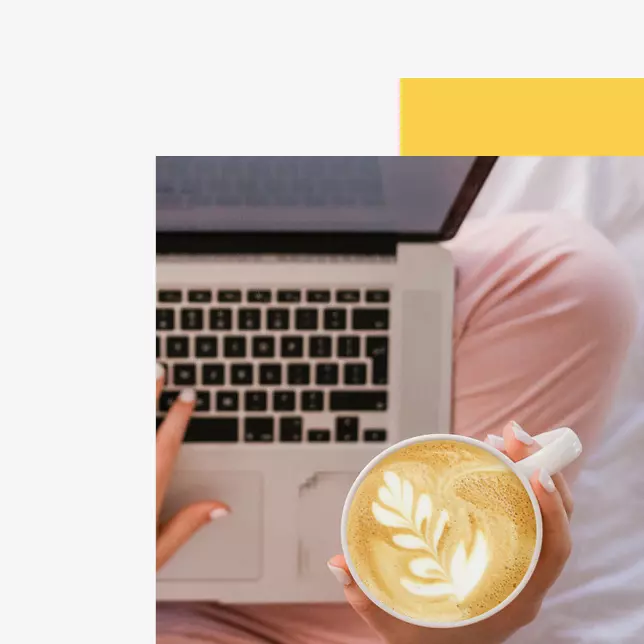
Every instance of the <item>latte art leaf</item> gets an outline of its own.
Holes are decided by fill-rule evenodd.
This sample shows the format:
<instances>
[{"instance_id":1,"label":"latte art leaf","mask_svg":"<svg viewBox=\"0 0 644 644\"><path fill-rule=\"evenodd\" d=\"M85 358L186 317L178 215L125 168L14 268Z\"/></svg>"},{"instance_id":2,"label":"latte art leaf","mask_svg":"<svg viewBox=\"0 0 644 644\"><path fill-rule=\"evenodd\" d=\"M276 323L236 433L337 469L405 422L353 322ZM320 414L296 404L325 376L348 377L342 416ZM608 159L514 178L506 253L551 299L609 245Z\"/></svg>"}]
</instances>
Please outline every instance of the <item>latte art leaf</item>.
<instances>
[{"instance_id":1,"label":"latte art leaf","mask_svg":"<svg viewBox=\"0 0 644 644\"><path fill-rule=\"evenodd\" d=\"M418 577L427 578L433 578L437 575L431 573L439 572L442 576L443 571L439 563L435 559L428 557L420 557L411 561L409 567L412 573Z\"/></svg>"},{"instance_id":2,"label":"latte art leaf","mask_svg":"<svg viewBox=\"0 0 644 644\"><path fill-rule=\"evenodd\" d=\"M447 510L442 510L440 514L439 518L434 529L433 542L434 549L437 549L449 517Z\"/></svg>"},{"instance_id":3,"label":"latte art leaf","mask_svg":"<svg viewBox=\"0 0 644 644\"><path fill-rule=\"evenodd\" d=\"M442 537L449 522L449 513L444 508L434 516L434 506L430 494L425 492L419 495L415 504L413 487L410 481L402 479L393 471L386 471L383 476L385 485L379 488L378 498L382 505L374 500L372 507L373 516L382 525L391 528L401 528L401 533L392 535L392 541L396 546L408 550L423 551L423 555L409 561L409 571L416 579L402 577L399 582L409 592L419 596L436 597L451 595L462 601L471 593L483 576L488 565L489 555L485 536L480 530L476 530L471 550L468 555L465 543L461 541L454 551L449 561L444 561L447 555L440 549Z\"/></svg>"},{"instance_id":4,"label":"latte art leaf","mask_svg":"<svg viewBox=\"0 0 644 644\"><path fill-rule=\"evenodd\" d=\"M482 577L487 566L487 546L483 534L479 531L477 531L471 553L468 558L465 550L464 543L460 543L451 561L450 570L452 582L455 588L455 594L461 600L465 598L471 592Z\"/></svg>"},{"instance_id":5,"label":"latte art leaf","mask_svg":"<svg viewBox=\"0 0 644 644\"><path fill-rule=\"evenodd\" d=\"M403 548L408 549L414 550L423 549L427 549L425 540L420 537L415 535L403 534L394 535L392 539L395 544Z\"/></svg>"},{"instance_id":6,"label":"latte art leaf","mask_svg":"<svg viewBox=\"0 0 644 644\"><path fill-rule=\"evenodd\" d=\"M392 496L396 499L402 499L402 486L400 478L395 473L390 471L386 471L383 476L386 485L388 489Z\"/></svg>"},{"instance_id":7,"label":"latte art leaf","mask_svg":"<svg viewBox=\"0 0 644 644\"><path fill-rule=\"evenodd\" d=\"M430 496L427 494L421 494L417 505L415 517L415 526L417 531L421 532L425 521L429 522L429 520L432 514L432 504Z\"/></svg>"},{"instance_id":8,"label":"latte art leaf","mask_svg":"<svg viewBox=\"0 0 644 644\"><path fill-rule=\"evenodd\" d=\"M408 527L408 521L399 515L382 508L378 503L374 502L372 507L373 513L378 522L387 527L400 527L404 528Z\"/></svg>"}]
</instances>

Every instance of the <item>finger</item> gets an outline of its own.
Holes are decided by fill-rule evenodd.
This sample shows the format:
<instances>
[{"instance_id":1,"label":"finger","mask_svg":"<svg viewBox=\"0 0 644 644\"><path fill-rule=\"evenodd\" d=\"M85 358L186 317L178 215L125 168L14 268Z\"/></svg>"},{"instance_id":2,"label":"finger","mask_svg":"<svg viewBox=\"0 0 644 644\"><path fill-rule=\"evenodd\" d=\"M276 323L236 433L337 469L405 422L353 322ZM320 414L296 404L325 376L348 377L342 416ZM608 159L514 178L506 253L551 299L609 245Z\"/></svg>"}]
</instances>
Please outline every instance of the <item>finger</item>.
<instances>
[{"instance_id":1,"label":"finger","mask_svg":"<svg viewBox=\"0 0 644 644\"><path fill-rule=\"evenodd\" d=\"M570 526L562 498L552 479L545 470L540 470L531 477L530 482L540 505L543 522L543 539L540 557L532 577L526 588L537 597L542 597L557 579L570 555L572 545L570 533Z\"/></svg>"},{"instance_id":2,"label":"finger","mask_svg":"<svg viewBox=\"0 0 644 644\"><path fill-rule=\"evenodd\" d=\"M157 546L156 565L158 571L177 550L200 528L213 520L224 517L230 513L228 506L219 502L200 502L189 505L181 510L160 529L157 539Z\"/></svg>"},{"instance_id":3,"label":"finger","mask_svg":"<svg viewBox=\"0 0 644 644\"><path fill-rule=\"evenodd\" d=\"M503 437L492 434L488 434L485 439L484 442L490 445L499 451L505 454L505 446Z\"/></svg>"},{"instance_id":4,"label":"finger","mask_svg":"<svg viewBox=\"0 0 644 644\"><path fill-rule=\"evenodd\" d=\"M574 508L574 503L572 494L569 486L564 477L561 473L556 473L558 474L550 475L562 499L566 514L569 521L572 516Z\"/></svg>"},{"instance_id":5,"label":"finger","mask_svg":"<svg viewBox=\"0 0 644 644\"><path fill-rule=\"evenodd\" d=\"M512 421L503 428L503 437L506 454L515 462L522 460L541 449L541 446L517 423ZM571 492L562 474L558 473L551 476L562 498L567 515L570 519L573 509L573 501Z\"/></svg>"},{"instance_id":6,"label":"finger","mask_svg":"<svg viewBox=\"0 0 644 644\"><path fill-rule=\"evenodd\" d=\"M158 401L164 385L165 375L165 370L162 364L156 362L156 399L158 404Z\"/></svg>"},{"instance_id":7,"label":"finger","mask_svg":"<svg viewBox=\"0 0 644 644\"><path fill-rule=\"evenodd\" d=\"M158 516L172 472L195 402L195 393L193 389L185 389L180 394L168 413L164 421L160 426L157 435L156 474L157 485L156 489L157 497L157 516Z\"/></svg>"},{"instance_id":8,"label":"finger","mask_svg":"<svg viewBox=\"0 0 644 644\"><path fill-rule=\"evenodd\" d=\"M392 634L403 624L381 609L366 596L355 582L342 555L336 555L327 562L327 566L338 582L344 586L345 597L357 614L382 636Z\"/></svg>"},{"instance_id":9,"label":"finger","mask_svg":"<svg viewBox=\"0 0 644 644\"><path fill-rule=\"evenodd\" d=\"M516 421L510 421L503 429L502 433L506 452L510 459L516 462L526 458L540 449L539 445Z\"/></svg>"}]
</instances>

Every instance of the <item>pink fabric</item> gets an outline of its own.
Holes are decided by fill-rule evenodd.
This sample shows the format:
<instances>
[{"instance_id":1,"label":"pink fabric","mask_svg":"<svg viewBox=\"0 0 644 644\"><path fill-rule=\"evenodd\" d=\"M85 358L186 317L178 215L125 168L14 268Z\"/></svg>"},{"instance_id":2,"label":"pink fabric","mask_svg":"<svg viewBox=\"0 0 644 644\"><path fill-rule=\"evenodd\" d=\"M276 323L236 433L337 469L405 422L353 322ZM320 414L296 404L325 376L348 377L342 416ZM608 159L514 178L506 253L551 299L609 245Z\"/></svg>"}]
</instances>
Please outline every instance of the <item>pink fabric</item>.
<instances>
[{"instance_id":1,"label":"pink fabric","mask_svg":"<svg viewBox=\"0 0 644 644\"><path fill-rule=\"evenodd\" d=\"M600 234L583 223L564 217L528 214L500 219L471 220L448 245L456 261L457 279L454 336L454 432L483 439L487 433L498 433L507 420L514 419L533 435L560 425L570 425L580 434L587 454L597 441L635 324L635 302L632 286L614 250ZM379 641L345 605L292 605L224 606L216 604L162 604L157 609L157 641L163 644L263 642L285 644L365 644Z\"/></svg>"}]
</instances>

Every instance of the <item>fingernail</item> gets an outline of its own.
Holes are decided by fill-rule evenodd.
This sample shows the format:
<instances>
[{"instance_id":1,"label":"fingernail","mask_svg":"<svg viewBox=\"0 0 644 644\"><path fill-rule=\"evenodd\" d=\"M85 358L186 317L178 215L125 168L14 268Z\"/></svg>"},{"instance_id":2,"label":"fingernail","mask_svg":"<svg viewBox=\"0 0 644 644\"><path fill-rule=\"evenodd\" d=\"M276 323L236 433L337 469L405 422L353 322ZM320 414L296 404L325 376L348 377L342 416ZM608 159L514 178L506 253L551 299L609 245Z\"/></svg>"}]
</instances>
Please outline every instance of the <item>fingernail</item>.
<instances>
[{"instance_id":1,"label":"fingernail","mask_svg":"<svg viewBox=\"0 0 644 644\"><path fill-rule=\"evenodd\" d=\"M210 520L215 520L226 516L230 513L227 509L219 507L214 509L210 512Z\"/></svg>"},{"instance_id":2,"label":"fingernail","mask_svg":"<svg viewBox=\"0 0 644 644\"><path fill-rule=\"evenodd\" d=\"M493 447L501 451L503 451L505 447L503 438L492 434L488 434L486 438L486 442L490 444Z\"/></svg>"},{"instance_id":3,"label":"fingernail","mask_svg":"<svg viewBox=\"0 0 644 644\"><path fill-rule=\"evenodd\" d=\"M329 563L327 563L328 568L340 584L347 586L351 584L351 579L344 569L334 566Z\"/></svg>"},{"instance_id":4,"label":"fingernail","mask_svg":"<svg viewBox=\"0 0 644 644\"><path fill-rule=\"evenodd\" d=\"M516 422L512 421L511 426L512 431L516 439L525 445L530 446L534 444L534 439L517 424Z\"/></svg>"},{"instance_id":5,"label":"fingernail","mask_svg":"<svg viewBox=\"0 0 644 644\"><path fill-rule=\"evenodd\" d=\"M541 469L539 473L538 478L539 482L544 489L549 493L553 493L555 490L555 485L550 475L545 469Z\"/></svg>"},{"instance_id":6,"label":"fingernail","mask_svg":"<svg viewBox=\"0 0 644 644\"><path fill-rule=\"evenodd\" d=\"M191 403L195 401L196 397L195 390L190 388L181 391L181 392L178 398L183 402L187 403Z\"/></svg>"},{"instance_id":7,"label":"fingernail","mask_svg":"<svg viewBox=\"0 0 644 644\"><path fill-rule=\"evenodd\" d=\"M165 375L165 370L162 364L161 364L157 362L156 365L156 378L157 380L163 378Z\"/></svg>"}]
</instances>

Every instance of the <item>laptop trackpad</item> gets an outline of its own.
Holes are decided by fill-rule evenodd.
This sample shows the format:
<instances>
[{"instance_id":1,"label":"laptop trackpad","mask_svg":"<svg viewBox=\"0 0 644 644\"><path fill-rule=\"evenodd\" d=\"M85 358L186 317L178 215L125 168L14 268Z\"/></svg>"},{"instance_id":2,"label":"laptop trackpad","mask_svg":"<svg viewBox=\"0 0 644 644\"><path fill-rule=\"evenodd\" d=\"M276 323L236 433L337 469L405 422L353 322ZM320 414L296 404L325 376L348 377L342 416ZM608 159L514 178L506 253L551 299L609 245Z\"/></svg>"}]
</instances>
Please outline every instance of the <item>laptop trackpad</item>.
<instances>
[{"instance_id":1,"label":"laptop trackpad","mask_svg":"<svg viewBox=\"0 0 644 644\"><path fill-rule=\"evenodd\" d=\"M161 518L162 522L174 515L180 508L192 502L204 500L221 500L231 507L232 513L201 528L158 573L157 578L163 580L256 580L262 576L262 560L261 556L262 540L263 486L261 473L255 472L193 471L176 471L166 498ZM243 556L230 556L232 552L239 553L243 552Z\"/></svg>"}]
</instances>

